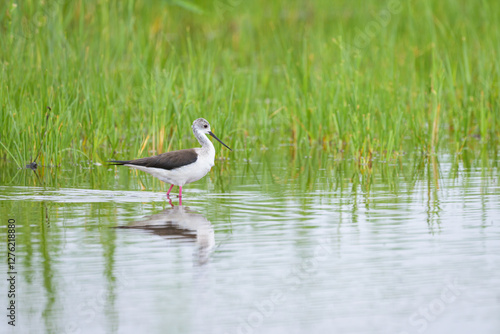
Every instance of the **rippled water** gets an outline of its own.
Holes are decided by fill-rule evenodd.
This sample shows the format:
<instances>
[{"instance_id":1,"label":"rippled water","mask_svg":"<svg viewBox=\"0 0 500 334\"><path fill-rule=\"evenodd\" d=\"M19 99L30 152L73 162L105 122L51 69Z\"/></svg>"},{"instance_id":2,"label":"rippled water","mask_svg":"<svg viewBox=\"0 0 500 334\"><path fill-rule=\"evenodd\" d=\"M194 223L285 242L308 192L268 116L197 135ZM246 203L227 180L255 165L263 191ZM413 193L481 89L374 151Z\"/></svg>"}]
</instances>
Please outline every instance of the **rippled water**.
<instances>
[{"instance_id":1,"label":"rippled water","mask_svg":"<svg viewBox=\"0 0 500 334\"><path fill-rule=\"evenodd\" d=\"M322 157L278 159L270 158L248 163L218 162L212 173L203 180L185 187L182 208L174 196L171 204L164 196L165 187L143 175L123 169L117 170L102 166L64 170L47 169L36 177L32 172L4 169L0 189L0 213L3 220L1 240L6 241L6 220L16 219L17 318L15 330L8 325L4 314L0 327L14 333L403 333L500 333L500 186L497 160L467 163L454 157L444 156L439 159L403 157L395 163L378 163L373 167ZM0 286L0 308L5 310L8 302L6 284ZM5 263L1 282L6 280L8 268Z\"/></svg>"}]
</instances>

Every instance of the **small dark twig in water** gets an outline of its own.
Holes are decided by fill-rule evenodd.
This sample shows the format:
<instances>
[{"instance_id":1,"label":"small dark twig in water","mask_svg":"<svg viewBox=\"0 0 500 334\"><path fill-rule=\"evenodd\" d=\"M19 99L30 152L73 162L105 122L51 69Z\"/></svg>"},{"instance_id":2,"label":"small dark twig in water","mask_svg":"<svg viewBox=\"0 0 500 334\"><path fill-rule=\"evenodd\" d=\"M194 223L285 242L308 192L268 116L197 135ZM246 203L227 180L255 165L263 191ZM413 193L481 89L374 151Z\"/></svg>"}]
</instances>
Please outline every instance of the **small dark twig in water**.
<instances>
[{"instance_id":1,"label":"small dark twig in water","mask_svg":"<svg viewBox=\"0 0 500 334\"><path fill-rule=\"evenodd\" d=\"M49 110L46 114L45 123L44 127L45 131L42 138L41 143L39 147L38 152L34 160L32 160L32 162L26 165L25 168L30 169L34 171L36 171L38 166L36 162L40 154L41 150L41 148L45 139L47 132L47 127L48 119L50 115L49 113L51 110L50 106L47 106L48 111Z\"/></svg>"},{"instance_id":2,"label":"small dark twig in water","mask_svg":"<svg viewBox=\"0 0 500 334\"><path fill-rule=\"evenodd\" d=\"M25 168L30 169L34 171L36 170L38 165L37 164L36 162L31 162L31 163L26 165Z\"/></svg>"}]
</instances>

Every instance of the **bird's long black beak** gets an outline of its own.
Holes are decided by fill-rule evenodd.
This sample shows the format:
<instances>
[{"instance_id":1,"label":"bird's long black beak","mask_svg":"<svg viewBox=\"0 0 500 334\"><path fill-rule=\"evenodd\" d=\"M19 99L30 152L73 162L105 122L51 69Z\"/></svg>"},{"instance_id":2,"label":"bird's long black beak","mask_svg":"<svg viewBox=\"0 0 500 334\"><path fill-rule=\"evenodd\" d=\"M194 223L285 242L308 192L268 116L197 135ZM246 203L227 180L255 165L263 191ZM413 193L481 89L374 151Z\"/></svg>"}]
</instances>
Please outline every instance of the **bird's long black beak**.
<instances>
[{"instance_id":1,"label":"bird's long black beak","mask_svg":"<svg viewBox=\"0 0 500 334\"><path fill-rule=\"evenodd\" d=\"M231 151L233 150L224 143L214 134L210 131L208 132L209 134L210 135L218 141L224 146L230 150Z\"/></svg>"}]
</instances>

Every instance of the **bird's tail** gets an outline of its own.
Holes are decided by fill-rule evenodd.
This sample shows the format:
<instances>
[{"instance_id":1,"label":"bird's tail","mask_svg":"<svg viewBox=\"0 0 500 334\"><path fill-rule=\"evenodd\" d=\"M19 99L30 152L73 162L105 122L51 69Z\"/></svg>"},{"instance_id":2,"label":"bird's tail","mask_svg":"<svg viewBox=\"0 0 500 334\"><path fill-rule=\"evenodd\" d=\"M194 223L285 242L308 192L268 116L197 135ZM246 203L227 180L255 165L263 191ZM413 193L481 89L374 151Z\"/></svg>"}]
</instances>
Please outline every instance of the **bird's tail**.
<instances>
[{"instance_id":1,"label":"bird's tail","mask_svg":"<svg viewBox=\"0 0 500 334\"><path fill-rule=\"evenodd\" d=\"M114 160L110 160L106 162L110 165L124 165L130 162L128 161L120 161Z\"/></svg>"}]
</instances>

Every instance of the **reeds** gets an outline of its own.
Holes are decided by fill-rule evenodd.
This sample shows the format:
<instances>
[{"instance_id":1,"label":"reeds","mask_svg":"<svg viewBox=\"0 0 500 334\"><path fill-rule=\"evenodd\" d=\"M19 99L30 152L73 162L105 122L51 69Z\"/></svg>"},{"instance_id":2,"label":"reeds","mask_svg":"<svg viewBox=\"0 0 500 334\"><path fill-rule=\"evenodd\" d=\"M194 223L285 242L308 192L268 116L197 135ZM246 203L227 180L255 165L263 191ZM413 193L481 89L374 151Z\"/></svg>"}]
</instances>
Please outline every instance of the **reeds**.
<instances>
[{"instance_id":1,"label":"reeds","mask_svg":"<svg viewBox=\"0 0 500 334\"><path fill-rule=\"evenodd\" d=\"M444 150L459 154L466 147L482 147L497 150L500 127L499 111L500 3L492 0L476 2L456 1L392 1L244 2L240 1L185 2L183 6L174 6L163 1L83 2L56 1L44 2L26 0L21 3L3 2L0 6L0 97L1 117L0 158L22 166L30 161L42 145L39 164L57 166L84 161L102 162L111 158L138 157L197 145L190 131L191 122L200 116L208 119L217 135L238 152L244 150L246 159L263 148L280 145L293 145L305 155L313 148L334 156L348 154L359 160L394 159L402 153L417 150L431 154ZM45 141L41 142L47 106L51 107Z\"/></svg>"}]
</instances>

